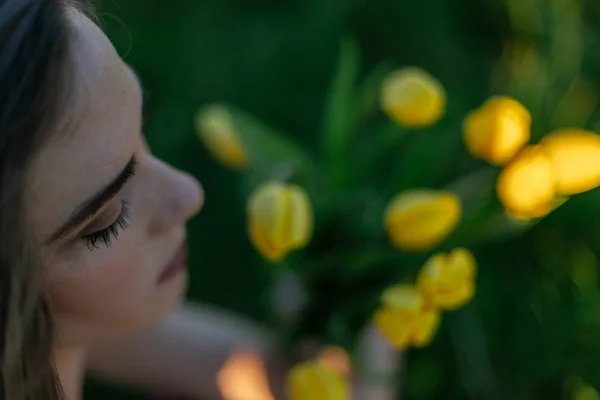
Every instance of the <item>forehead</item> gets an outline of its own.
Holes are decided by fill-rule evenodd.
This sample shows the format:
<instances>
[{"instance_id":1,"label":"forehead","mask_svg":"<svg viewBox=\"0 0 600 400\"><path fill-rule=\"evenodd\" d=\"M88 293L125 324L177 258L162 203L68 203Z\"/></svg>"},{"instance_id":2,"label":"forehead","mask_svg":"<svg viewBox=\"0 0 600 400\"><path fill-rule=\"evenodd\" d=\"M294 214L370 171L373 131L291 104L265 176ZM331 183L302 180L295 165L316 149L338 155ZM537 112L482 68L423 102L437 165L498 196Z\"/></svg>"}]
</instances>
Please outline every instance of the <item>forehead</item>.
<instances>
[{"instance_id":1,"label":"forehead","mask_svg":"<svg viewBox=\"0 0 600 400\"><path fill-rule=\"evenodd\" d=\"M129 68L124 64L105 35L91 20L79 13L73 12L71 18L73 26L70 60L72 65L66 78L69 94L58 126L48 127L48 138L30 166L26 197L37 233L45 238L70 216L74 209L111 181L121 171L132 155L139 141L141 100L137 83Z\"/></svg>"}]
</instances>

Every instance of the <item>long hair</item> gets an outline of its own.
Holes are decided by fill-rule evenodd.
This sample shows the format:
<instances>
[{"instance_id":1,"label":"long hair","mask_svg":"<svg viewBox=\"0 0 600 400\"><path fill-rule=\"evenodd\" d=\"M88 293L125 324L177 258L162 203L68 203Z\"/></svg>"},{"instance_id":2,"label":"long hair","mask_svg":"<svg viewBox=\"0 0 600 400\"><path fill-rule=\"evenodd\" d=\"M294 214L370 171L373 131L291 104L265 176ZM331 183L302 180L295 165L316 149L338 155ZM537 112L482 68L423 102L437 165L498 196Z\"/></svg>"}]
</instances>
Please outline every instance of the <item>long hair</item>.
<instances>
[{"instance_id":1,"label":"long hair","mask_svg":"<svg viewBox=\"0 0 600 400\"><path fill-rule=\"evenodd\" d=\"M67 2L56 0L0 0L0 369L0 395L2 399L19 400L62 399L62 390L52 363L52 325L45 299L44 274L42 267L39 244L35 243L24 204L28 165L59 113L59 93L64 93L64 79L69 47L69 24L66 11Z\"/></svg>"}]
</instances>

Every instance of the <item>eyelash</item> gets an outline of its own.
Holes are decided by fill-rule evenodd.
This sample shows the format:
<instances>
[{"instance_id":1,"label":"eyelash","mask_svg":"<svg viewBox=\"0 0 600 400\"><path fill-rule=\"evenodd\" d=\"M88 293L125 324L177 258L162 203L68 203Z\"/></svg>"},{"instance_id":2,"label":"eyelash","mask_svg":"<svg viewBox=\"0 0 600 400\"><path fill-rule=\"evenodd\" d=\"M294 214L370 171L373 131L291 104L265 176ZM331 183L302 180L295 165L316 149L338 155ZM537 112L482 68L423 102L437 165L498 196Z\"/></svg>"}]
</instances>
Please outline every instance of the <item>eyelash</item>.
<instances>
[{"instance_id":1,"label":"eyelash","mask_svg":"<svg viewBox=\"0 0 600 400\"><path fill-rule=\"evenodd\" d=\"M123 201L120 215L117 218L111 225L99 231L83 236L81 237L90 251L101 247L97 244L101 243L110 248L113 239L117 239L121 230L128 228L131 215L129 204L125 201Z\"/></svg>"}]
</instances>

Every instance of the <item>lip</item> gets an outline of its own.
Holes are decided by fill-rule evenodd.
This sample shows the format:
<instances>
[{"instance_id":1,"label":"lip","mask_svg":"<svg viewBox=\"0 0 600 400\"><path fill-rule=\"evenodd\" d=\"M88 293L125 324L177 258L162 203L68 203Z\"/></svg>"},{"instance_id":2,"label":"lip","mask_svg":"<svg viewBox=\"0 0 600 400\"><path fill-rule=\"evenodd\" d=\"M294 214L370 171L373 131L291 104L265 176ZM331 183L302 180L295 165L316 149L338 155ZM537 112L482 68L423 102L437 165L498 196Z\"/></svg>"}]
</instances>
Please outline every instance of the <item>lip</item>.
<instances>
[{"instance_id":1,"label":"lip","mask_svg":"<svg viewBox=\"0 0 600 400\"><path fill-rule=\"evenodd\" d=\"M185 270L187 263L188 257L187 240L184 240L171 260L163 269L158 279L158 284L164 283L168 281L177 275Z\"/></svg>"}]
</instances>

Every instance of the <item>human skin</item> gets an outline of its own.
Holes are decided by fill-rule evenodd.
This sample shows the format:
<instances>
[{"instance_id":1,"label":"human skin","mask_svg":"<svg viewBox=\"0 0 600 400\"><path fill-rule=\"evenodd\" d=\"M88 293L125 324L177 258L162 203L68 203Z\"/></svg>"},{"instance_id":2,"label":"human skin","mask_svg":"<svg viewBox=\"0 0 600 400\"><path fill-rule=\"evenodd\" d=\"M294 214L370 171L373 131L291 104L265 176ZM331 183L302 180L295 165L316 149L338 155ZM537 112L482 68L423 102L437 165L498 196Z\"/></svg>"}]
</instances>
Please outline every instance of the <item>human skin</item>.
<instances>
[{"instance_id":1,"label":"human skin","mask_svg":"<svg viewBox=\"0 0 600 400\"><path fill-rule=\"evenodd\" d=\"M102 31L86 16L73 9L68 12L72 30L67 102L56 126L48 127L48 138L34 158L27 172L26 209L31 221L32 231L42 250L47 286L46 294L52 315L55 331L54 364L68 400L80 399L84 373L88 370L103 378L125 384L184 395L191 398L220 399L215 377L226 361L234 352L253 350L267 361L274 393L279 400L286 365L274 345L275 339L267 330L233 315L204 306L181 304L185 296L187 277L184 269L162 282L159 278L185 240L185 223L201 209L203 194L199 183L192 177L167 165L152 155L143 138L141 123L142 96L135 74L121 59ZM58 238L55 233L92 197L121 174L133 160L136 164L135 171L120 190L90 216ZM356 398L391 399L391 392L385 388L385 396L360 395ZM106 233L91 241L90 236L111 226L117 231ZM370 393L367 385L358 385L356 393Z\"/></svg>"}]
</instances>

